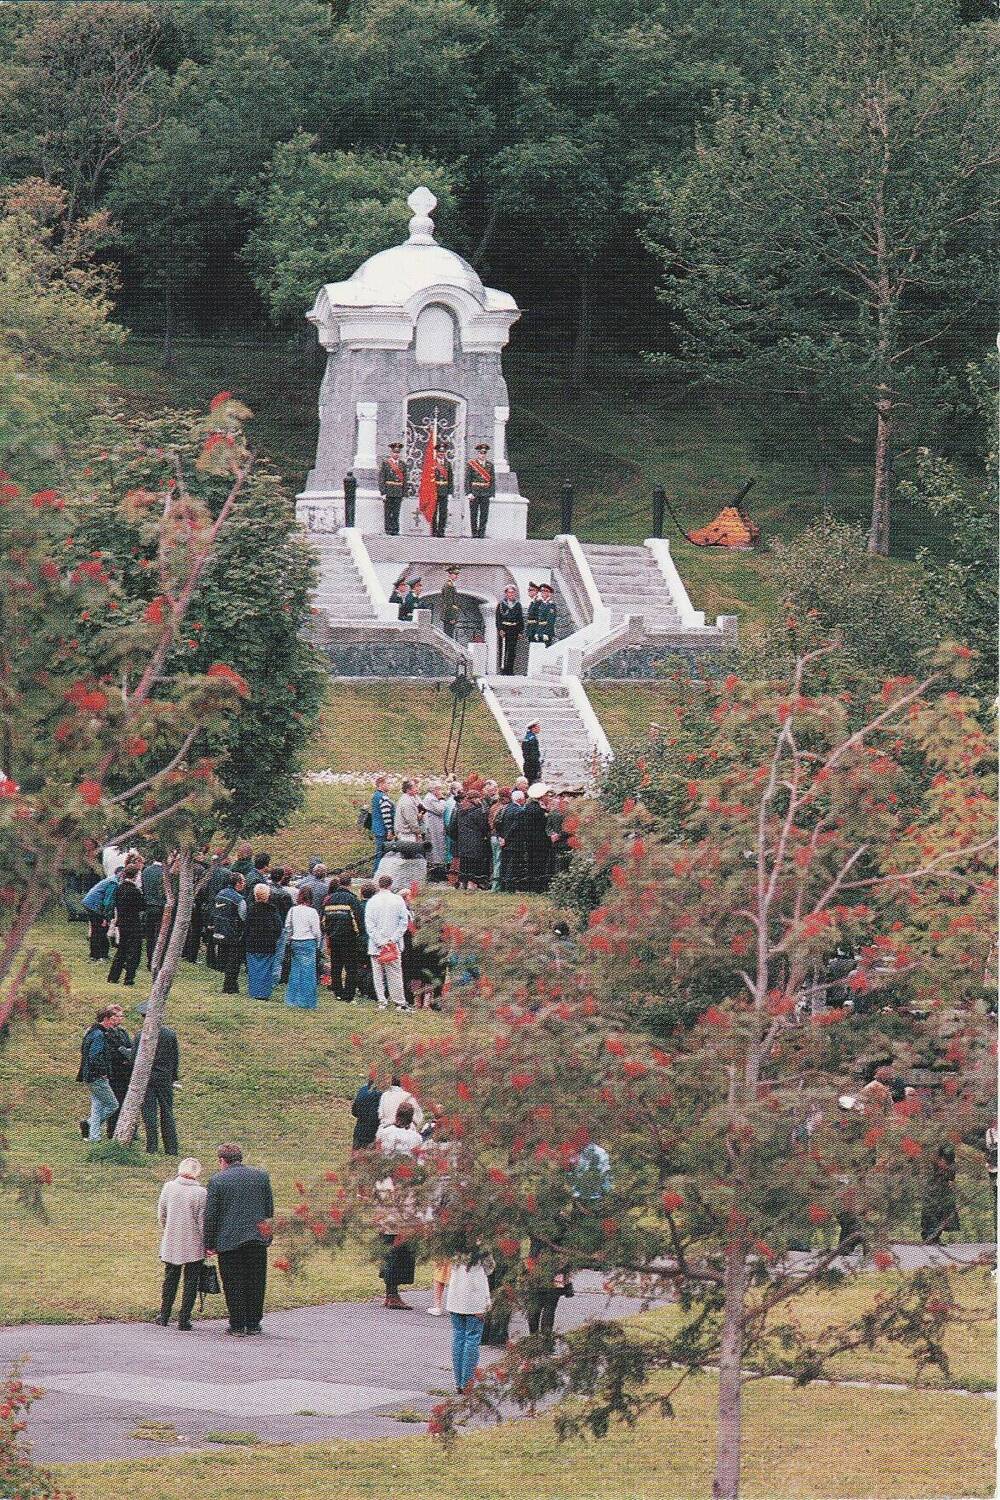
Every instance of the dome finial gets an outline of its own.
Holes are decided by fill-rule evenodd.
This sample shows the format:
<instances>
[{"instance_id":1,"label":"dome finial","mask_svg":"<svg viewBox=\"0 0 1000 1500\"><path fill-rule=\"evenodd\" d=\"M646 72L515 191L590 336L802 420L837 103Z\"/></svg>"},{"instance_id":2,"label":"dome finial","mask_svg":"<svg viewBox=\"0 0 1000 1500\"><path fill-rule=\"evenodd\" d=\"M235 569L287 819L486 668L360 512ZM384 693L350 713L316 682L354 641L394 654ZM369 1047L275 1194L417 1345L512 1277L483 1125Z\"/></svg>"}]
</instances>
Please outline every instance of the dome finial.
<instances>
[{"instance_id":1,"label":"dome finial","mask_svg":"<svg viewBox=\"0 0 1000 1500\"><path fill-rule=\"evenodd\" d=\"M407 202L414 215L409 222L409 243L418 244L434 244L434 224L430 216L437 205L438 200L432 192L424 186L419 186L408 195Z\"/></svg>"}]
</instances>

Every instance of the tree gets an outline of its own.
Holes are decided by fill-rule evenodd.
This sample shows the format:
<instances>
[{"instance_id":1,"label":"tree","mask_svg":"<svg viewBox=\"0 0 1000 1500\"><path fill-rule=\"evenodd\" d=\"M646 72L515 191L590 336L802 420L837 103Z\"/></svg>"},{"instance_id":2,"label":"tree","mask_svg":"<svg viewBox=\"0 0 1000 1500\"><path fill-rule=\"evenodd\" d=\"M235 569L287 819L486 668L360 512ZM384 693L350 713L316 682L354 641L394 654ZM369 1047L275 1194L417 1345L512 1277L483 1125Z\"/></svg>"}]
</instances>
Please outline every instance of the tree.
<instances>
[{"instance_id":1,"label":"tree","mask_svg":"<svg viewBox=\"0 0 1000 1500\"><path fill-rule=\"evenodd\" d=\"M245 479L238 509L218 536L191 597L188 630L178 632L164 665L169 679L207 670L215 660L227 662L248 685L248 692L227 720L222 735L205 740L206 752L221 755L218 774L229 795L217 806L215 826L230 836L274 832L302 802L298 770L321 704L326 677L317 654L300 634L308 619L317 561L301 541L290 502L275 472L259 461ZM107 669L109 645L162 596L163 585L157 564L160 526L158 497L177 484L214 519L228 498L229 473L204 467L204 420L189 412L108 421L71 506L75 556L84 559L98 551L120 581L123 593L115 612L93 610L80 636L97 672ZM216 410L242 409L227 399Z\"/></svg>"},{"instance_id":2,"label":"tree","mask_svg":"<svg viewBox=\"0 0 1000 1500\"><path fill-rule=\"evenodd\" d=\"M507 1265L504 1296L522 1300L563 1268L599 1267L611 1284L674 1298L680 1317L655 1331L597 1322L556 1341L543 1335L516 1344L470 1391L435 1410L430 1430L448 1434L456 1421L572 1395L555 1417L560 1431L604 1434L613 1420L671 1410L671 1397L694 1370L719 1369L715 1497L739 1494L742 1392L748 1379L782 1370L808 1383L835 1353L886 1339L909 1350L921 1364L946 1364L942 1332L961 1313L945 1270L859 1280L874 1293L860 1316L846 1310L818 1335L805 1334L790 1309L803 1290L859 1282L844 1253L864 1242L877 1273L893 1271L892 1234L924 1198L940 1145L977 1137L992 1108L994 1023L987 1011L995 882L993 751L959 685L970 665L967 648L946 648L923 680L888 680L853 729L840 696L812 690L819 652L799 657L788 680L722 682L700 688L710 728L700 766L689 771L680 823L666 825L634 797L570 835L609 866L608 893L574 943L546 931L525 907L506 933L445 930L454 948L473 955L480 977L462 989L450 1032L408 1044L394 1035L384 1045L389 1061L437 1118L435 1145L417 1159L356 1159L348 1183L326 1173L278 1228L290 1267L314 1244L340 1241L359 1208L385 1230L422 1237L433 1255L468 1256L477 1244L495 1248ZM887 1051L903 1074L919 1064L930 1083L893 1106L886 1097L862 1116L838 1112L837 1097ZM610 1153L610 1179L586 1148L594 1142ZM832 963L841 945L854 954L846 972Z\"/></svg>"},{"instance_id":3,"label":"tree","mask_svg":"<svg viewBox=\"0 0 1000 1500\"><path fill-rule=\"evenodd\" d=\"M67 7L34 7L30 23L20 33L12 57L0 71L0 177L36 176L65 190L68 219L86 218L97 209L113 169L132 142L157 130L157 116L149 107L148 94L160 25L156 6L139 3L84 3Z\"/></svg>"},{"instance_id":4,"label":"tree","mask_svg":"<svg viewBox=\"0 0 1000 1500\"><path fill-rule=\"evenodd\" d=\"M69 221L66 189L30 178L4 192L0 212L0 463L16 468L28 482L66 479L75 449L85 440L98 403L101 381L109 374L106 359L124 335L110 319L114 275L99 255L112 236L109 221L103 212Z\"/></svg>"},{"instance_id":5,"label":"tree","mask_svg":"<svg viewBox=\"0 0 1000 1500\"><path fill-rule=\"evenodd\" d=\"M665 295L678 314L683 364L705 382L751 390L760 385L815 410L817 428L860 403L873 453L872 552L888 554L893 447L929 379L934 349L957 330L973 332L980 288L989 287L996 236L995 197L986 187L999 158L995 127L1000 93L994 24L962 25L950 0L921 0L917 6L871 0L862 7L825 3L809 9L810 23L780 58L773 82L760 100L722 103L701 140L690 170L678 187L665 178L650 194L647 238L666 266Z\"/></svg>"},{"instance_id":6,"label":"tree","mask_svg":"<svg viewBox=\"0 0 1000 1500\"><path fill-rule=\"evenodd\" d=\"M254 207L256 221L243 252L254 284L276 320L301 316L324 283L349 276L366 257L404 238L411 213L405 199L417 184L426 185L439 200L436 221L445 237L454 209L457 174L423 157L397 152L381 155L339 151L327 155L315 151L315 138L300 133L276 149L260 191L247 194L244 202Z\"/></svg>"},{"instance_id":7,"label":"tree","mask_svg":"<svg viewBox=\"0 0 1000 1500\"><path fill-rule=\"evenodd\" d=\"M157 509L155 566L161 591L151 603L119 624L128 597L108 558L99 552L77 561L71 557L70 509L52 488L26 496L5 473L0 480L0 992L0 1031L13 1018L53 1002L68 981L58 956L38 952L34 927L61 888L64 872L79 868L95 847L111 838L130 839L154 829L166 846L189 850L225 791L215 771L219 757L203 753L199 740L219 740L236 703L249 689L229 662L215 661L200 673L163 674L202 576L245 484L251 462L241 431L243 409L225 397L202 422L202 468L226 479L227 493L215 516L175 478L142 502ZM104 671L94 670L88 646L94 648ZM173 929L183 942L180 910Z\"/></svg>"}]
</instances>

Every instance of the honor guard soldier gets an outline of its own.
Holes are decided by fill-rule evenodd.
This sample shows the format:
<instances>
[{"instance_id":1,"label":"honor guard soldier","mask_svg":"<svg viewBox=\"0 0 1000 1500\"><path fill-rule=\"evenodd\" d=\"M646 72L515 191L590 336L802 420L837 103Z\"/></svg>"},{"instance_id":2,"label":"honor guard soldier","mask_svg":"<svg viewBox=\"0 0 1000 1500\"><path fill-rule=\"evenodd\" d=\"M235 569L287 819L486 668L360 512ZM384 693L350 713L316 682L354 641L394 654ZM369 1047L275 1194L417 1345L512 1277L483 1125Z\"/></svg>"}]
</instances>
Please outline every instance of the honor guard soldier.
<instances>
[{"instance_id":1,"label":"honor guard soldier","mask_svg":"<svg viewBox=\"0 0 1000 1500\"><path fill-rule=\"evenodd\" d=\"M387 535L398 535L401 504L406 490L408 475L408 468L402 457L403 445L399 442L389 443L389 456L383 460L380 469L379 486L384 502L385 531Z\"/></svg>"},{"instance_id":2,"label":"honor guard soldier","mask_svg":"<svg viewBox=\"0 0 1000 1500\"><path fill-rule=\"evenodd\" d=\"M407 580L407 576L405 572L394 583L393 587L388 600L390 604L402 605L405 597L405 587Z\"/></svg>"},{"instance_id":3,"label":"honor guard soldier","mask_svg":"<svg viewBox=\"0 0 1000 1500\"><path fill-rule=\"evenodd\" d=\"M457 624L460 612L455 581L460 570L455 566L450 566L446 571L446 579L441 592L442 627L445 634L451 638L455 637Z\"/></svg>"},{"instance_id":4,"label":"honor guard soldier","mask_svg":"<svg viewBox=\"0 0 1000 1500\"><path fill-rule=\"evenodd\" d=\"M481 539L485 537L491 500L495 493L495 477L494 466L488 459L489 445L483 442L476 445L476 456L467 463L466 483L470 504L470 518L473 537Z\"/></svg>"},{"instance_id":5,"label":"honor guard soldier","mask_svg":"<svg viewBox=\"0 0 1000 1500\"><path fill-rule=\"evenodd\" d=\"M524 620L522 608L517 596L517 589L512 585L505 589L503 598L496 608L496 623L500 653L499 672L504 675L513 675L515 657L519 638L524 628Z\"/></svg>"},{"instance_id":6,"label":"honor guard soldier","mask_svg":"<svg viewBox=\"0 0 1000 1500\"><path fill-rule=\"evenodd\" d=\"M435 537L444 537L446 530L448 515L448 502L453 490L453 470L445 449L440 445L436 448L433 474L437 500L432 533Z\"/></svg>"},{"instance_id":7,"label":"honor guard soldier","mask_svg":"<svg viewBox=\"0 0 1000 1500\"><path fill-rule=\"evenodd\" d=\"M400 606L398 618L402 621L408 621L412 620L420 595L422 587L422 579L418 577L410 580L408 586L408 590L403 602Z\"/></svg>"},{"instance_id":8,"label":"honor guard soldier","mask_svg":"<svg viewBox=\"0 0 1000 1500\"><path fill-rule=\"evenodd\" d=\"M529 582L527 590L529 602L526 614L526 640L530 644L541 640L538 618L540 603L538 596L540 587L534 582Z\"/></svg>"},{"instance_id":9,"label":"honor guard soldier","mask_svg":"<svg viewBox=\"0 0 1000 1500\"><path fill-rule=\"evenodd\" d=\"M538 607L538 639L547 646L551 646L555 639L557 615L557 609L554 599L554 590L551 584L540 585L541 601Z\"/></svg>"}]
</instances>

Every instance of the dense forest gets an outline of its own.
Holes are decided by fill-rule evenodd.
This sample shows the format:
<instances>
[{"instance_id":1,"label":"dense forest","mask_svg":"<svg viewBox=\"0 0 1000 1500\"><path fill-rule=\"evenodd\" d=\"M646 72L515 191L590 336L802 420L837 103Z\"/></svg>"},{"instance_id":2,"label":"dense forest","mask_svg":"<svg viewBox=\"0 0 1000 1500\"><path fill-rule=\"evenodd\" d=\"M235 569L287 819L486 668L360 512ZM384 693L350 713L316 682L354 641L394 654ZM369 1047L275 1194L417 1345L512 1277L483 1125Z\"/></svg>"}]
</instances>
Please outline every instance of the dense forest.
<instances>
[{"instance_id":1,"label":"dense forest","mask_svg":"<svg viewBox=\"0 0 1000 1500\"><path fill-rule=\"evenodd\" d=\"M570 388L583 382L597 355L628 354L669 379L745 404L771 443L807 433L822 499L836 455L852 449L872 472L872 550L888 551L891 492L919 443L961 450L964 369L988 350L994 318L1000 78L994 6L971 0L545 0L524 7L505 0L287 0L179 0L175 3L8 4L0 8L0 185L24 204L26 180L59 190L47 233L66 246L86 231L99 263L113 265L116 314L131 329L156 336L168 367L182 333L251 334L271 325L298 337L317 285L349 274L364 256L405 234L407 192L421 179L438 194L440 235L525 308L519 344L561 357Z\"/></svg>"}]
</instances>

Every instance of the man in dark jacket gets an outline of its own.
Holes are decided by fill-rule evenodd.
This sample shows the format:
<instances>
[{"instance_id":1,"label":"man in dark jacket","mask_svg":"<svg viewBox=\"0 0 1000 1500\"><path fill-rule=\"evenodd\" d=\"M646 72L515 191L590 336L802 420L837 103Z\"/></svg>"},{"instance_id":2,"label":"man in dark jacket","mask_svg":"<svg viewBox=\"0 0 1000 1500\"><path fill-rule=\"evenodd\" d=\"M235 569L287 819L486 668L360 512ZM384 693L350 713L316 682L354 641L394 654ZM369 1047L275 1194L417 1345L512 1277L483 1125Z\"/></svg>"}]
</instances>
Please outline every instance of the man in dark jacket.
<instances>
[{"instance_id":1,"label":"man in dark jacket","mask_svg":"<svg viewBox=\"0 0 1000 1500\"><path fill-rule=\"evenodd\" d=\"M219 856L213 856L209 869L195 899L201 907L202 924L205 931L206 960L209 967L217 969L221 967L215 945L214 922L215 901L220 892L232 884L233 872L222 860Z\"/></svg>"},{"instance_id":2,"label":"man in dark jacket","mask_svg":"<svg viewBox=\"0 0 1000 1500\"><path fill-rule=\"evenodd\" d=\"M161 1022L149 1083L142 1103L141 1112L145 1132L147 1153L154 1154L158 1151L158 1123L162 1133L165 1156L179 1156L179 1150L174 1109L174 1087L179 1075L179 1046L176 1031ZM133 1051L133 1063L138 1051L141 1032L136 1036ZM148 1001L136 1008L143 1017L147 1015Z\"/></svg>"},{"instance_id":3,"label":"man in dark jacket","mask_svg":"<svg viewBox=\"0 0 1000 1500\"><path fill-rule=\"evenodd\" d=\"M119 1106L107 1121L107 1137L112 1138L118 1122L118 1113L128 1091L133 1061L133 1039L124 1024L124 1012L120 1006L112 1005L113 1023L105 1032L105 1050L108 1063L108 1079Z\"/></svg>"},{"instance_id":4,"label":"man in dark jacket","mask_svg":"<svg viewBox=\"0 0 1000 1500\"><path fill-rule=\"evenodd\" d=\"M245 882L242 874L233 874L231 883L221 889L215 899L214 908L213 929L218 963L224 973L223 994L239 994L239 973L243 958L243 935L246 916L246 902L244 898Z\"/></svg>"},{"instance_id":5,"label":"man in dark jacket","mask_svg":"<svg viewBox=\"0 0 1000 1500\"><path fill-rule=\"evenodd\" d=\"M219 1269L229 1314L229 1334L237 1336L260 1334L267 1272L267 1250L272 1238L270 1222L275 1210L270 1179L265 1171L244 1166L241 1146L234 1144L223 1144L218 1151L220 1170L208 1184L204 1223L205 1248L218 1254Z\"/></svg>"},{"instance_id":6,"label":"man in dark jacket","mask_svg":"<svg viewBox=\"0 0 1000 1500\"><path fill-rule=\"evenodd\" d=\"M141 874L141 887L145 905L144 921L147 958L147 968L151 969L151 964L163 917L166 901L163 862L157 858L153 858L144 865Z\"/></svg>"},{"instance_id":7,"label":"man in dark jacket","mask_svg":"<svg viewBox=\"0 0 1000 1500\"><path fill-rule=\"evenodd\" d=\"M337 999L349 1004L355 1003L358 971L361 956L360 937L363 927L363 914L360 902L351 889L351 878L348 873L340 876L330 890L321 914L321 924L328 946L331 969L331 986Z\"/></svg>"},{"instance_id":8,"label":"man in dark jacket","mask_svg":"<svg viewBox=\"0 0 1000 1500\"><path fill-rule=\"evenodd\" d=\"M108 974L108 983L116 984L124 973L124 985L134 987L135 975L142 955L144 899L139 884L140 864L128 862L122 869L115 897L115 916L118 929L118 947Z\"/></svg>"},{"instance_id":9,"label":"man in dark jacket","mask_svg":"<svg viewBox=\"0 0 1000 1500\"><path fill-rule=\"evenodd\" d=\"M552 844L547 825L547 806L548 788L541 784L536 784L530 790L524 811L513 828L513 864L515 872L516 889L540 893L547 891L552 878L553 864Z\"/></svg>"},{"instance_id":10,"label":"man in dark jacket","mask_svg":"<svg viewBox=\"0 0 1000 1500\"><path fill-rule=\"evenodd\" d=\"M379 1104L381 1097L381 1091L376 1085L374 1072L358 1091L352 1105L351 1112L356 1122L354 1127L352 1145L355 1150L364 1149L374 1144L379 1125Z\"/></svg>"},{"instance_id":11,"label":"man in dark jacket","mask_svg":"<svg viewBox=\"0 0 1000 1500\"><path fill-rule=\"evenodd\" d=\"M530 785L541 780L542 761L539 743L537 736L541 727L539 722L534 722L528 726L522 742L523 773Z\"/></svg>"},{"instance_id":12,"label":"man in dark jacket","mask_svg":"<svg viewBox=\"0 0 1000 1500\"><path fill-rule=\"evenodd\" d=\"M89 1119L80 1120L80 1133L92 1144L99 1142L104 1121L118 1110L118 1101L109 1082L109 1062L106 1045L106 1034L115 1027L119 1011L115 1006L104 1006L96 1012L95 1022L86 1030L81 1043L81 1059L76 1081L86 1083L90 1089L91 1105Z\"/></svg>"},{"instance_id":13,"label":"man in dark jacket","mask_svg":"<svg viewBox=\"0 0 1000 1500\"><path fill-rule=\"evenodd\" d=\"M498 814L493 829L500 841L499 884L500 891L512 892L515 888L515 875L514 856L516 849L516 825L524 811L525 795L524 790L516 789L511 795L511 800Z\"/></svg>"}]
</instances>

